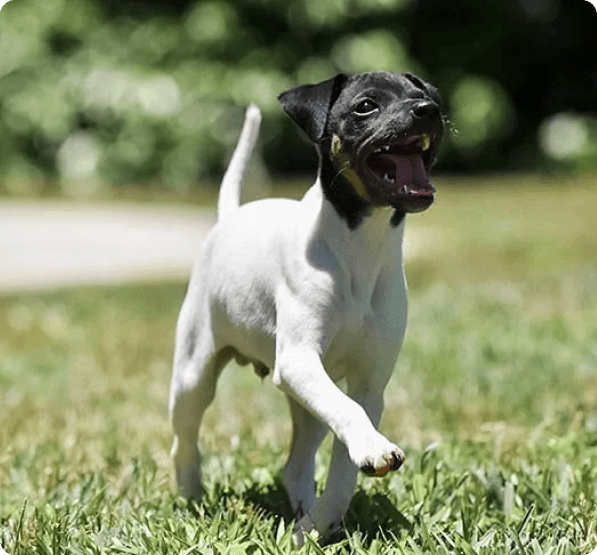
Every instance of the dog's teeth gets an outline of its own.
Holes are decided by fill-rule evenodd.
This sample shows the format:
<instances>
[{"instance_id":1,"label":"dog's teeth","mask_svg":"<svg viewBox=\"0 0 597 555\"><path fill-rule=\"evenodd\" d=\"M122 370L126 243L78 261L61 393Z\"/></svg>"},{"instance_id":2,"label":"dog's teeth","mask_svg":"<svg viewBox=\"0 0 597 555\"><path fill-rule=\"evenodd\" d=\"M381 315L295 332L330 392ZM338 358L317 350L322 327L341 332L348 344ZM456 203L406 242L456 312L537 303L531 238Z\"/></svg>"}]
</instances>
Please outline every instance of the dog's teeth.
<instances>
[{"instance_id":1,"label":"dog's teeth","mask_svg":"<svg viewBox=\"0 0 597 555\"><path fill-rule=\"evenodd\" d=\"M422 151L426 151L430 148L431 142L429 135L425 134L424 134L420 136L420 143L422 150Z\"/></svg>"},{"instance_id":2,"label":"dog's teeth","mask_svg":"<svg viewBox=\"0 0 597 555\"><path fill-rule=\"evenodd\" d=\"M394 179L387 173L386 172L383 176L383 180L387 182L393 183L394 181Z\"/></svg>"}]
</instances>

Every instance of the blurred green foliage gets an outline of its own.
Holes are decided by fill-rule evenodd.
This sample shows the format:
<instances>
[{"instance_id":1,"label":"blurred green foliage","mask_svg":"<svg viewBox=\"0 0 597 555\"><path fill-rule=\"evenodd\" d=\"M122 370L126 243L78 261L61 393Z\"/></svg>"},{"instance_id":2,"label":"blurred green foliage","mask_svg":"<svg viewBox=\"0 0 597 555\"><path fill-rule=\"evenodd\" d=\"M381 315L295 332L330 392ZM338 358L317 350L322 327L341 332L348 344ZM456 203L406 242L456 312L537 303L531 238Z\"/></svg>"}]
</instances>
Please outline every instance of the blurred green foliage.
<instances>
[{"instance_id":1,"label":"blurred green foliage","mask_svg":"<svg viewBox=\"0 0 597 555\"><path fill-rule=\"evenodd\" d=\"M219 175L228 159L241 122L242 108L252 101L260 105L265 117L262 134L263 158L274 172L314 172L316 156L284 117L275 97L295 84L324 80L339 71L353 72L377 70L413 71L439 85L454 130L445 146L439 169L446 171L488 171L550 169L597 170L597 61L586 54L597 51L597 13L585 0L510 0L486 5L467 0L445 3L429 0L317 0L156 1L114 2L109 0L11 0L0 13L0 191L11 194L39 193L55 182L68 194L92 194L107 183L117 187L130 183L153 184L185 192L201 180Z\"/></svg>"}]
</instances>

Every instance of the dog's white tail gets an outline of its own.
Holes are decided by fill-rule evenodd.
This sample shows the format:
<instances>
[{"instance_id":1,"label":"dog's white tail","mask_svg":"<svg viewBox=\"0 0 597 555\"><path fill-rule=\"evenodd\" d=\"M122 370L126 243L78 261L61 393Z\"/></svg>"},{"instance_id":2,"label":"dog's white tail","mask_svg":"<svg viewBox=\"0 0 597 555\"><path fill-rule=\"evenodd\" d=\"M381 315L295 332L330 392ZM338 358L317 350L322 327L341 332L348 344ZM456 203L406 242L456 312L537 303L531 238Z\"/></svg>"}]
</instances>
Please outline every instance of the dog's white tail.
<instances>
[{"instance_id":1,"label":"dog's white tail","mask_svg":"<svg viewBox=\"0 0 597 555\"><path fill-rule=\"evenodd\" d=\"M243 128L235 150L222 181L218 199L218 218L222 217L226 214L240 207L241 195L248 162L256 142L258 136L261 120L261 113L258 107L254 105L250 105L246 112Z\"/></svg>"}]
</instances>

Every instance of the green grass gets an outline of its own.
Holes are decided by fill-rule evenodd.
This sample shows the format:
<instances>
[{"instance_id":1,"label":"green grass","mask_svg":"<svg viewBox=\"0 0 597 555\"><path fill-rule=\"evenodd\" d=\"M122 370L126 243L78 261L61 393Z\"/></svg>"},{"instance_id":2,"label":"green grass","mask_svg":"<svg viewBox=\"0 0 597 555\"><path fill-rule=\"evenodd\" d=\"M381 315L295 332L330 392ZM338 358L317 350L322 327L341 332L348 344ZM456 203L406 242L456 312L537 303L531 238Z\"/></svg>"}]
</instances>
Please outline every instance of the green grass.
<instances>
[{"instance_id":1,"label":"green grass","mask_svg":"<svg viewBox=\"0 0 597 555\"><path fill-rule=\"evenodd\" d=\"M388 391L382 431L405 447L408 457L403 470L381 480L362 477L346 520L346 536L324 548L311 541L302 553L491 554L588 554L597 544L597 219L597 182L588 180L513 180L454 186L448 181L440 182L437 206L408 221L417 256L409 261L410 311L407 338ZM230 367L221 379L217 398L207 414L200 441L205 451L206 500L198 507L188 507L175 493L170 468L167 398L175 321L186 284L160 284L0 297L0 543L11 555L48 554L194 554L291 553L292 518L279 478L289 440L290 426L284 399L267 378L263 383L247 368ZM329 437L318 456L317 475L321 488L330 454Z\"/></svg>"}]
</instances>

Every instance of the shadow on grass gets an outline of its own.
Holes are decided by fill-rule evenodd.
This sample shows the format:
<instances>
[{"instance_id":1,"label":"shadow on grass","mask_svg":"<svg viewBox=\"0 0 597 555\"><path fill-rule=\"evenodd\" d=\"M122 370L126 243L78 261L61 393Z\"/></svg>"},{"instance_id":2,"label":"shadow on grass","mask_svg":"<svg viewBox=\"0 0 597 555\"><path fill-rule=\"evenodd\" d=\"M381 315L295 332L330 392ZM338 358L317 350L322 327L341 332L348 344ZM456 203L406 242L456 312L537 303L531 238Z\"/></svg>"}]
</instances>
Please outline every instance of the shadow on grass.
<instances>
[{"instance_id":1,"label":"shadow on grass","mask_svg":"<svg viewBox=\"0 0 597 555\"><path fill-rule=\"evenodd\" d=\"M357 491L352 500L346 516L343 529L323 535L321 543L326 544L336 543L357 531L362 534L364 547L368 547L372 540L380 536L387 539L393 536L399 536L402 531L408 532L412 530L412 525L408 520L392 503L385 495L379 493L373 494L367 494L362 491ZM277 523L281 516L287 522L296 517L293 513L284 487L280 480L265 488L261 485L253 485L245 492L244 497L246 501L254 506L267 517L273 517Z\"/></svg>"},{"instance_id":2,"label":"shadow on grass","mask_svg":"<svg viewBox=\"0 0 597 555\"><path fill-rule=\"evenodd\" d=\"M348 535L358 531L363 534L363 546L368 547L372 540L380 536L387 539L400 536L402 532L411 533L413 525L396 507L385 495L380 493L368 494L362 491L357 491L352 500L345 519L345 528Z\"/></svg>"},{"instance_id":3,"label":"shadow on grass","mask_svg":"<svg viewBox=\"0 0 597 555\"><path fill-rule=\"evenodd\" d=\"M356 533L360 535L360 544L367 549L375 538L389 540L394 537L400 537L402 533L411 533L413 525L392 503L383 493L368 494L362 491L357 491L352 500L344 522L344 527L322 534L320 541L320 545L328 545L340 542ZM281 518L288 524L295 519L286 491L280 478L267 485L256 483L249 484L242 492L229 487L216 485L214 491L210 492L199 506L194 503L187 505L187 509L197 518L217 518L218 511L225 507L240 507L251 508L251 512L258 518L271 521L272 533L275 537Z\"/></svg>"},{"instance_id":4,"label":"shadow on grass","mask_svg":"<svg viewBox=\"0 0 597 555\"><path fill-rule=\"evenodd\" d=\"M362 491L357 491L352 500L342 528L323 534L319 544L328 545L339 542L357 532L362 536L361 543L367 549L375 538L389 539L400 536L404 532L408 533L412 531L412 524L391 502L386 496L380 493L368 494ZM214 493L220 503L233 500L242 502L253 507L256 513L260 514L263 518L272 520L272 532L275 536L281 517L287 524L295 519L285 488L280 480L276 480L270 485L252 484L243 492L236 492L231 489L222 489ZM209 515L209 509L205 512Z\"/></svg>"},{"instance_id":5,"label":"shadow on grass","mask_svg":"<svg viewBox=\"0 0 597 555\"><path fill-rule=\"evenodd\" d=\"M205 517L213 519L223 507L237 507L247 505L253 508L255 513L262 515L266 518L272 517L276 518L276 526L280 516L288 523L295 518L287 496L286 491L281 481L276 480L273 484L267 485L255 483L240 491L225 485L216 484L213 491L207 493L200 503L182 501L189 512L197 518Z\"/></svg>"},{"instance_id":6,"label":"shadow on grass","mask_svg":"<svg viewBox=\"0 0 597 555\"><path fill-rule=\"evenodd\" d=\"M274 517L278 521L281 516L287 522L292 521L295 517L285 488L280 480L276 479L271 485L252 484L243 494L244 499L267 517Z\"/></svg>"}]
</instances>

